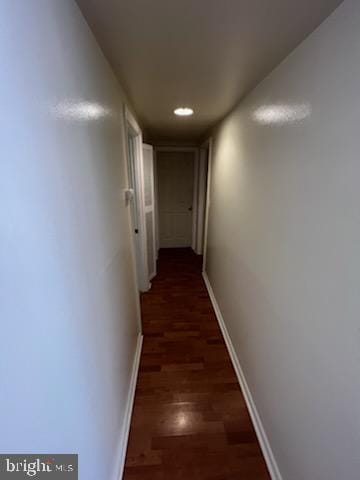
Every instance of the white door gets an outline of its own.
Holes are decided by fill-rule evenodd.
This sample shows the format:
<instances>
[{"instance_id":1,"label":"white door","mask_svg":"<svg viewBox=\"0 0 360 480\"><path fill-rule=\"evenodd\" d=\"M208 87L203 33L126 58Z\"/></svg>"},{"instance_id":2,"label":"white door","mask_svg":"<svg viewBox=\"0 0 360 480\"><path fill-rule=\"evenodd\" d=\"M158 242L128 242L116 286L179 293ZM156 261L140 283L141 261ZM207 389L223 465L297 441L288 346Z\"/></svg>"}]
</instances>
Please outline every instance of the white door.
<instances>
[{"instance_id":1,"label":"white door","mask_svg":"<svg viewBox=\"0 0 360 480\"><path fill-rule=\"evenodd\" d=\"M192 228L194 173L194 152L179 152L159 151L157 155L158 192L159 200L158 204L159 214L159 228L160 248L179 247L190 247L192 244Z\"/></svg>"},{"instance_id":2,"label":"white door","mask_svg":"<svg viewBox=\"0 0 360 480\"><path fill-rule=\"evenodd\" d=\"M136 269L137 280L138 286L141 291L146 291L147 280L143 282L144 272L144 260L142 257L141 239L139 234L140 228L139 192L137 179L138 173L137 163L136 146L137 139L135 135L132 135L129 130L128 135L128 187L133 190L134 194L130 202L131 221L133 233L134 247L135 251Z\"/></svg>"},{"instance_id":3,"label":"white door","mask_svg":"<svg viewBox=\"0 0 360 480\"><path fill-rule=\"evenodd\" d=\"M155 227L155 205L154 182L154 170L153 151L153 147L143 143L143 167L144 189L145 224L146 226L146 240L147 256L149 280L156 275L156 250Z\"/></svg>"}]
</instances>

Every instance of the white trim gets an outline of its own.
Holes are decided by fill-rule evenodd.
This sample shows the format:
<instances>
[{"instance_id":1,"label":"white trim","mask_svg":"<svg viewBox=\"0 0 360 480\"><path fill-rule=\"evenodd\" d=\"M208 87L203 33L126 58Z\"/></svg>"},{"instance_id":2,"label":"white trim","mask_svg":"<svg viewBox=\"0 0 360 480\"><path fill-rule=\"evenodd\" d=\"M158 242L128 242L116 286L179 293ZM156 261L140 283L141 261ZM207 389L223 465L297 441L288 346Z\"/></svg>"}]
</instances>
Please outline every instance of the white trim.
<instances>
[{"instance_id":1,"label":"white trim","mask_svg":"<svg viewBox=\"0 0 360 480\"><path fill-rule=\"evenodd\" d=\"M158 260L159 256L159 219L158 198L158 188L157 167L157 161L156 148L154 148L153 151L153 155L154 177L154 192L155 198L154 196L155 204L155 230L156 260Z\"/></svg>"},{"instance_id":2,"label":"white trim","mask_svg":"<svg viewBox=\"0 0 360 480\"><path fill-rule=\"evenodd\" d=\"M123 112L122 133L124 141L123 142L123 154L126 161L125 176L126 176L125 181L128 188L130 181L129 179L128 156L129 156L128 139L128 113L125 102L123 105ZM131 252L133 271L133 279L134 291L139 292L139 287L136 256L137 254L135 241L131 241ZM136 315L139 332L143 331L142 330L141 310L140 301L140 297L138 294L136 297ZM131 236L133 237L132 224L132 216L129 210L128 220L130 227L131 232ZM127 206L129 203L125 201Z\"/></svg>"},{"instance_id":3,"label":"white trim","mask_svg":"<svg viewBox=\"0 0 360 480\"><path fill-rule=\"evenodd\" d=\"M199 174L199 152L197 148L194 154L194 174L193 191L192 214L192 242L191 247L197 254L197 245L198 223L198 196Z\"/></svg>"},{"instance_id":4,"label":"white trim","mask_svg":"<svg viewBox=\"0 0 360 480\"><path fill-rule=\"evenodd\" d=\"M206 210L207 188L207 178L208 156L208 148L200 148L199 156L198 169L198 197L197 220L196 250L197 255L202 255L204 248L204 240L205 220Z\"/></svg>"},{"instance_id":5,"label":"white trim","mask_svg":"<svg viewBox=\"0 0 360 480\"><path fill-rule=\"evenodd\" d=\"M195 153L198 152L198 148L196 147L189 147L183 146L185 147L179 146L156 146L154 147L157 152L191 152Z\"/></svg>"},{"instance_id":6,"label":"white trim","mask_svg":"<svg viewBox=\"0 0 360 480\"><path fill-rule=\"evenodd\" d=\"M204 235L203 246L203 264L202 269L204 272L206 268L207 254L208 234L209 216L211 200L210 194L211 192L211 186L212 164L212 157L213 141L211 137L201 146L202 148L207 147L208 149L208 160L207 179L206 194L205 217Z\"/></svg>"},{"instance_id":7,"label":"white trim","mask_svg":"<svg viewBox=\"0 0 360 480\"><path fill-rule=\"evenodd\" d=\"M123 471L124 471L127 447L134 401L135 397L135 393L136 387L141 355L143 339L143 335L139 334L137 342L132 371L130 382L128 397L126 407L123 426L121 435L120 439L119 456L118 467L116 473L115 471L114 480L121 480L123 476Z\"/></svg>"},{"instance_id":8,"label":"white trim","mask_svg":"<svg viewBox=\"0 0 360 480\"><path fill-rule=\"evenodd\" d=\"M190 152L194 153L194 173L193 194L192 217L192 235L191 248L196 252L197 235L197 231L198 225L197 226L198 210L198 183L199 161L199 148L195 147L177 146L155 146L155 154L158 152Z\"/></svg>"},{"instance_id":9,"label":"white trim","mask_svg":"<svg viewBox=\"0 0 360 480\"><path fill-rule=\"evenodd\" d=\"M252 421L264 457L272 480L282 480L282 478L263 425L247 382L236 353L219 307L206 272L202 272L203 278L222 333L225 342L235 371Z\"/></svg>"},{"instance_id":10,"label":"white trim","mask_svg":"<svg viewBox=\"0 0 360 480\"><path fill-rule=\"evenodd\" d=\"M135 118L125 103L124 111L126 123L130 125L136 135L142 135L142 133L140 128Z\"/></svg>"},{"instance_id":11,"label":"white trim","mask_svg":"<svg viewBox=\"0 0 360 480\"><path fill-rule=\"evenodd\" d=\"M126 142L128 142L128 138L130 135L133 139L136 152L134 160L135 178L135 194L137 198L136 207L137 205L137 220L139 233L135 236L135 250L137 261L137 276L138 290L143 292L148 291L151 286L149 281L147 255L146 232L145 213L144 190L143 153L142 132L135 118L126 105L124 107L124 114L126 130Z\"/></svg>"},{"instance_id":12,"label":"white trim","mask_svg":"<svg viewBox=\"0 0 360 480\"><path fill-rule=\"evenodd\" d=\"M154 262L152 271L149 271L149 265L148 268L148 276L150 281L156 276L157 270L157 264L156 262L157 258L156 235L156 214L155 210L156 206L155 195L155 182L154 155L154 151L153 146L145 143L143 143L143 153L145 149L151 153L151 190L152 202L150 206L145 206L145 198L144 201L144 209L145 215L151 212L153 230L152 234L153 254ZM149 233L147 230L146 220L145 218L146 235L146 241ZM147 240L146 243L147 254L148 252L148 245ZM144 160L144 152L143 154L143 162Z\"/></svg>"}]
</instances>

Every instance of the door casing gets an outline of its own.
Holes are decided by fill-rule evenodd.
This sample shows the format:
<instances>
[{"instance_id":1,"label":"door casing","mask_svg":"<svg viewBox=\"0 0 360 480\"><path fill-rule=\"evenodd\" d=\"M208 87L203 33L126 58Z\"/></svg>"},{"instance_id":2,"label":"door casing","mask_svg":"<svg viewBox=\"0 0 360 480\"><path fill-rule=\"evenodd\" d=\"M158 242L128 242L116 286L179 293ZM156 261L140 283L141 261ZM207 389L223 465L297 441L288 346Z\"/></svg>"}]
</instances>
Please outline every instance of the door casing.
<instances>
[{"instance_id":1,"label":"door casing","mask_svg":"<svg viewBox=\"0 0 360 480\"><path fill-rule=\"evenodd\" d=\"M145 216L144 191L143 153L142 132L137 122L129 109L125 105L124 112L126 131L126 139L127 145L130 141L133 155L130 154L129 148L127 148L127 164L128 188L134 190L133 196L134 208L132 208L132 228L134 251L136 263L136 273L138 290L142 292L149 291L150 285L147 258L146 231Z\"/></svg>"},{"instance_id":2,"label":"door casing","mask_svg":"<svg viewBox=\"0 0 360 480\"><path fill-rule=\"evenodd\" d=\"M198 207L198 185L199 163L199 149L195 147L162 146L155 146L155 162L157 162L157 157L159 152L190 152L194 154L194 183L193 187L192 212L192 235L191 248L196 252L197 236ZM156 217L158 220L159 216L158 201L156 201ZM159 226L157 223L157 229L156 238L159 238ZM159 248L159 245L156 246ZM155 168L157 169L157 165Z\"/></svg>"},{"instance_id":3,"label":"door casing","mask_svg":"<svg viewBox=\"0 0 360 480\"><path fill-rule=\"evenodd\" d=\"M155 198L155 183L154 179L155 171L154 165L153 146L144 143L142 147L143 151L142 159L143 159L144 185L144 208L146 232L146 240L149 282L156 274L156 262L157 258L156 239L156 222L155 207L156 203ZM149 224L147 220L150 220L150 226Z\"/></svg>"}]
</instances>

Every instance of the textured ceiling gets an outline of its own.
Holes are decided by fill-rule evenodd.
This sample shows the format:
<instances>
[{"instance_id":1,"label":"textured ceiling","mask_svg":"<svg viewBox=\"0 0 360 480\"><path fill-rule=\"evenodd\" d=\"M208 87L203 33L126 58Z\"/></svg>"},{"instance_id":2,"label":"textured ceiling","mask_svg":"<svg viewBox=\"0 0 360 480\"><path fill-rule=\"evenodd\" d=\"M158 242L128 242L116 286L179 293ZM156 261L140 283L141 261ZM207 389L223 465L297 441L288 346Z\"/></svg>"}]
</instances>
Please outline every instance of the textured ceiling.
<instances>
[{"instance_id":1,"label":"textured ceiling","mask_svg":"<svg viewBox=\"0 0 360 480\"><path fill-rule=\"evenodd\" d=\"M232 109L236 103L284 58L340 4L339 0L76 0L125 90L149 139L154 140L193 141L202 137L206 131ZM179 118L172 115L176 106L191 106L195 111L195 116L188 118Z\"/></svg>"}]
</instances>

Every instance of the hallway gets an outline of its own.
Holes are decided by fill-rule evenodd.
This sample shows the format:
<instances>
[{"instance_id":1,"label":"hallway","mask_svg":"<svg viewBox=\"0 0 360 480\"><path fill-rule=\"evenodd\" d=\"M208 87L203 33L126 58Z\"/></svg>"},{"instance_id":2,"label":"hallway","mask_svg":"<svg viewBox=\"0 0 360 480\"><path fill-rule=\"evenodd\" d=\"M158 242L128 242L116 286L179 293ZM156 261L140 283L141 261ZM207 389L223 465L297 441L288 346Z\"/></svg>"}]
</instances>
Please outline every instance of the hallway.
<instances>
[{"instance_id":1,"label":"hallway","mask_svg":"<svg viewBox=\"0 0 360 480\"><path fill-rule=\"evenodd\" d=\"M266 479L270 478L241 392L201 275L201 257L194 254L191 249L160 249L157 277L153 280L151 290L142 296L142 314L144 339L124 475L124 480L195 480Z\"/></svg>"},{"instance_id":2,"label":"hallway","mask_svg":"<svg viewBox=\"0 0 360 480\"><path fill-rule=\"evenodd\" d=\"M0 101L2 108L0 179L0 323L2 340L0 352L0 480L13 480L14 468L31 469L53 458L54 473L58 465L68 480L359 480L360 464L360 213L359 162L360 0L155 0L1 0L0 5Z\"/></svg>"}]
</instances>

